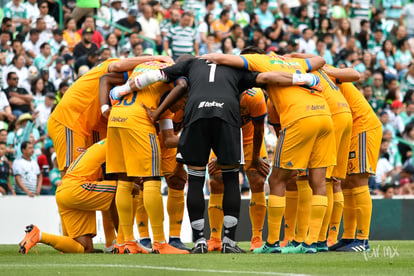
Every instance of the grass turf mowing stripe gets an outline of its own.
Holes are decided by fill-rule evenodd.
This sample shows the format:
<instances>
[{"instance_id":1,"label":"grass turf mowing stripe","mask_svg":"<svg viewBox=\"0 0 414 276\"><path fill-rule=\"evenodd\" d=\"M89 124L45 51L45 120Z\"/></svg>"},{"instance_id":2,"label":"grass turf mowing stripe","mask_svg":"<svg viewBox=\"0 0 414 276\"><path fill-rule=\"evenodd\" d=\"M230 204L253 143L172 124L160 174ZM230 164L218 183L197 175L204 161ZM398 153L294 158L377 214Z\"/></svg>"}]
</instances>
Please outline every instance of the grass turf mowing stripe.
<instances>
[{"instance_id":1,"label":"grass turf mowing stripe","mask_svg":"<svg viewBox=\"0 0 414 276\"><path fill-rule=\"evenodd\" d=\"M48 267L53 268L71 268L75 267L90 268L115 268L120 269L124 268L129 269L131 268L136 269L159 270L176 271L188 272L207 273L222 273L231 274L229 273L256 275L264 275L287 276L305 276L306 274L285 273L273 272L248 271L226 270L204 269L189 268L171 267L156 266L136 265L110 264L40 264L0 264L0 268L4 268L8 269L13 268L44 268Z\"/></svg>"}]
</instances>

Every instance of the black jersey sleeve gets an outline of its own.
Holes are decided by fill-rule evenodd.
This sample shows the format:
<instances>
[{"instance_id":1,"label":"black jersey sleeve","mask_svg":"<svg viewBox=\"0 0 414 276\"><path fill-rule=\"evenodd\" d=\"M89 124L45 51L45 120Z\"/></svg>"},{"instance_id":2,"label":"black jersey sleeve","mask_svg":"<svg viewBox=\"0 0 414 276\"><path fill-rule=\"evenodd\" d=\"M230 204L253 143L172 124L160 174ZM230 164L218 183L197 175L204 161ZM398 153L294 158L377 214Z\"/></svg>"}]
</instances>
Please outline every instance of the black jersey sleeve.
<instances>
[{"instance_id":1,"label":"black jersey sleeve","mask_svg":"<svg viewBox=\"0 0 414 276\"><path fill-rule=\"evenodd\" d=\"M257 87L259 86L256 81L256 77L258 76L259 72L254 72L246 70L240 70L240 76L239 87L239 91L245 91L245 90L253 87Z\"/></svg>"},{"instance_id":2,"label":"black jersey sleeve","mask_svg":"<svg viewBox=\"0 0 414 276\"><path fill-rule=\"evenodd\" d=\"M177 63L172 66L162 69L162 70L166 75L170 81L174 81L178 78L184 76L184 77L188 77L188 73L192 63L195 59L191 58L184 61L180 62Z\"/></svg>"}]
</instances>

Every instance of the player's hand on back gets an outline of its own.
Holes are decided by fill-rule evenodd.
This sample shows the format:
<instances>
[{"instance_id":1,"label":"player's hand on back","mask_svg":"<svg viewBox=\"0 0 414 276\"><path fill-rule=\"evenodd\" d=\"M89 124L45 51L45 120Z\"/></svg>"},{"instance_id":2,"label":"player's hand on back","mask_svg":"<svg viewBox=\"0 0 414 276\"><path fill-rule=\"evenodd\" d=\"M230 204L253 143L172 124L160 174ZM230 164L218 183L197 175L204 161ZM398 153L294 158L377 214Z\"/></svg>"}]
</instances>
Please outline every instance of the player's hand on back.
<instances>
[{"instance_id":1,"label":"player's hand on back","mask_svg":"<svg viewBox=\"0 0 414 276\"><path fill-rule=\"evenodd\" d=\"M142 107L146 110L147 114L148 117L150 121L154 124L158 119L157 117L156 119L156 115L155 112L146 106L142 102Z\"/></svg>"},{"instance_id":2,"label":"player's hand on back","mask_svg":"<svg viewBox=\"0 0 414 276\"><path fill-rule=\"evenodd\" d=\"M213 175L220 169L218 165L217 164L217 158L213 158L208 164L208 173L211 175Z\"/></svg>"},{"instance_id":3,"label":"player's hand on back","mask_svg":"<svg viewBox=\"0 0 414 276\"><path fill-rule=\"evenodd\" d=\"M167 56L154 56L154 59L162 62L174 64L175 63L174 61L171 57Z\"/></svg>"}]
</instances>

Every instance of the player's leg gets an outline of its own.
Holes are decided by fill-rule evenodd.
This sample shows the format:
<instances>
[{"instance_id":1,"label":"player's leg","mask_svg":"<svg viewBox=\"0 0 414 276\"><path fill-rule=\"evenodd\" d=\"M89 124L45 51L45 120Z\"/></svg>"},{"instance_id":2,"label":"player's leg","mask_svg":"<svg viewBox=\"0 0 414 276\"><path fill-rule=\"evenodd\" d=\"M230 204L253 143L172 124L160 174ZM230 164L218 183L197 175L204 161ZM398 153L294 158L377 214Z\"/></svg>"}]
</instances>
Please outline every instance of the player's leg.
<instances>
[{"instance_id":1,"label":"player's leg","mask_svg":"<svg viewBox=\"0 0 414 276\"><path fill-rule=\"evenodd\" d=\"M208 245L208 251L221 251L222 245L222 229L224 216L223 211L223 201L224 185L222 179L221 171L220 170L215 173L210 175L210 197L209 201L208 210L210 229L210 238L207 243Z\"/></svg>"},{"instance_id":2,"label":"player's leg","mask_svg":"<svg viewBox=\"0 0 414 276\"><path fill-rule=\"evenodd\" d=\"M293 242L294 238L295 238L298 203L298 191L296 183L296 177L297 173L295 170L287 183L286 190L286 203L284 219L284 240L280 243L280 247L286 246L289 242Z\"/></svg>"},{"instance_id":3,"label":"player's leg","mask_svg":"<svg viewBox=\"0 0 414 276\"><path fill-rule=\"evenodd\" d=\"M140 243L144 246L147 251L152 251L151 238L150 239L148 220L148 215L146 211L144 206L143 195L143 191L141 188L140 192L135 198L137 206L136 213L135 217L137 225L140 238Z\"/></svg>"},{"instance_id":4,"label":"player's leg","mask_svg":"<svg viewBox=\"0 0 414 276\"><path fill-rule=\"evenodd\" d=\"M222 253L245 253L245 251L239 248L235 241L235 236L239 218L240 210L241 198L239 186L239 172L242 148L241 141L241 132L240 128L230 125L226 122L218 118L210 119L210 128L213 135L212 149L217 154L217 163L219 164L222 171L222 177L224 186L223 195L223 225L224 231L222 249Z\"/></svg>"},{"instance_id":5,"label":"player's leg","mask_svg":"<svg viewBox=\"0 0 414 276\"><path fill-rule=\"evenodd\" d=\"M200 119L189 126L184 128L180 137L177 149L177 162L187 164L188 172L187 210L189 215L193 236L194 247L191 252L194 253L207 253L208 251L206 238L204 236L204 226L205 228L204 211L205 207L203 190L205 182L206 165L208 162L211 146L210 135L208 124L208 119Z\"/></svg>"},{"instance_id":6,"label":"player's leg","mask_svg":"<svg viewBox=\"0 0 414 276\"><path fill-rule=\"evenodd\" d=\"M174 155L172 162L172 164L175 164L175 168L172 168L172 173L165 176L168 185L168 189L167 210L169 217L169 244L177 248L185 250L191 250L180 240L181 228L185 206L184 187L187 180L187 174L182 163L176 163Z\"/></svg>"},{"instance_id":7,"label":"player's leg","mask_svg":"<svg viewBox=\"0 0 414 276\"><path fill-rule=\"evenodd\" d=\"M337 241L340 223L341 221L344 204L344 198L341 186L341 181L338 181L334 180L333 183L333 209L330 221L327 242L328 247L334 245Z\"/></svg>"},{"instance_id":8,"label":"player's leg","mask_svg":"<svg viewBox=\"0 0 414 276\"><path fill-rule=\"evenodd\" d=\"M112 219L111 213L108 211L102 211L102 221L105 237L105 250L104 248L105 253L109 253L112 252L113 246L116 240L115 226Z\"/></svg>"}]
</instances>

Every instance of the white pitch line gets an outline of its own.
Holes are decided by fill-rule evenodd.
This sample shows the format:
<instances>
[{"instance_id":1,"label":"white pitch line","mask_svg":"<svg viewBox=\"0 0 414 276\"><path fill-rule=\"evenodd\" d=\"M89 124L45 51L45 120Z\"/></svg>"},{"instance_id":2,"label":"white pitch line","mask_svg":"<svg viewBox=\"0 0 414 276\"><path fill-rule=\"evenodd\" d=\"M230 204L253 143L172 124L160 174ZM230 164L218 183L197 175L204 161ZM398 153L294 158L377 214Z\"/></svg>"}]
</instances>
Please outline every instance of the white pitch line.
<instances>
[{"instance_id":1,"label":"white pitch line","mask_svg":"<svg viewBox=\"0 0 414 276\"><path fill-rule=\"evenodd\" d=\"M50 267L55 268L62 267L66 267L99 268L132 268L137 269L158 270L177 271L188 272L211 273L228 273L247 274L264 275L287 276L306 276L306 274L285 273L277 272L244 271L230 270L201 269L193 268L168 267L162 266L131 265L113 264L22 264L0 264L0 268L39 268Z\"/></svg>"}]
</instances>

